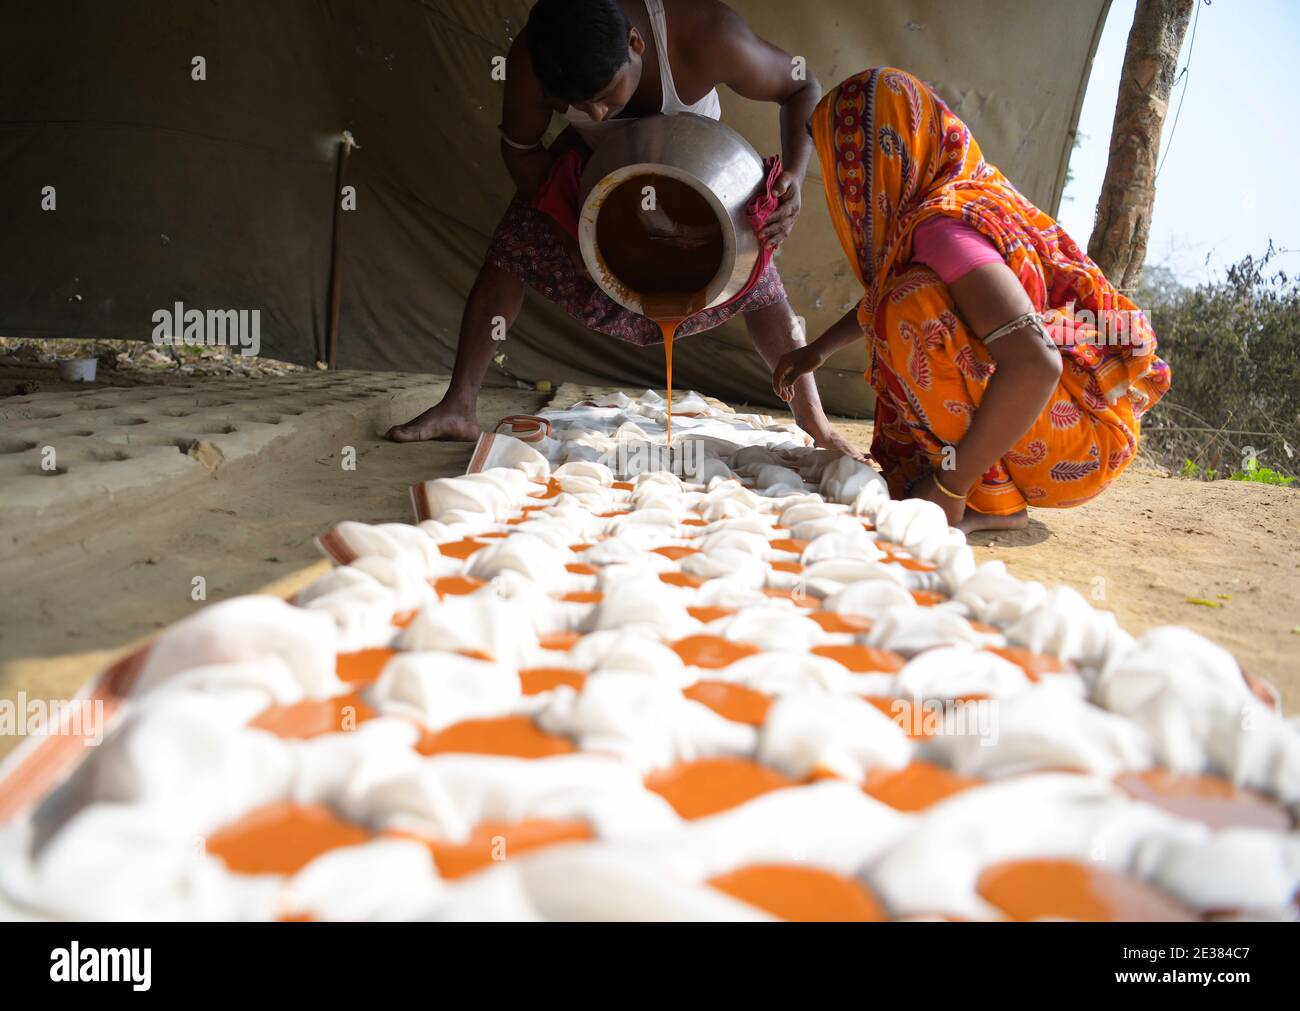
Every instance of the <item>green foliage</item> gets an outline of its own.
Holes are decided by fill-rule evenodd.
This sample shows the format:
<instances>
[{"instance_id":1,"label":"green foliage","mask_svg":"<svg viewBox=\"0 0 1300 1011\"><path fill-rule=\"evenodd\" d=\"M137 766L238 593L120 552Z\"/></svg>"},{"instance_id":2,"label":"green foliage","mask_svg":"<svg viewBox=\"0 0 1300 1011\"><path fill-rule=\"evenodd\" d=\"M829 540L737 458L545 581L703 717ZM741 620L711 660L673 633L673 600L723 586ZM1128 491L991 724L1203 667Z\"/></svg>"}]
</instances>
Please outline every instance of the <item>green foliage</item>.
<instances>
[{"instance_id":1,"label":"green foliage","mask_svg":"<svg viewBox=\"0 0 1300 1011\"><path fill-rule=\"evenodd\" d=\"M1067 202L1073 203L1076 198L1068 193L1075 178L1073 170L1073 154L1078 151L1089 136L1081 131L1076 131L1071 147L1071 157L1067 163L1067 170L1063 190L1063 199Z\"/></svg>"},{"instance_id":2,"label":"green foliage","mask_svg":"<svg viewBox=\"0 0 1300 1011\"><path fill-rule=\"evenodd\" d=\"M1249 458L1244 471L1237 471L1230 475L1230 480L1255 482L1274 485L1288 486L1296 481L1296 477L1284 475L1272 469L1259 466L1257 459Z\"/></svg>"},{"instance_id":3,"label":"green foliage","mask_svg":"<svg viewBox=\"0 0 1300 1011\"><path fill-rule=\"evenodd\" d=\"M1300 445L1300 281L1268 266L1277 253L1271 245L1262 258L1248 257L1228 268L1225 279L1193 288L1180 287L1168 270L1149 267L1134 301L1147 312L1157 335L1160 355L1171 365L1173 389L1143 421L1143 448L1184 476L1212 480L1226 474L1236 479L1290 486L1300 466L1293 447Z\"/></svg>"}]
</instances>

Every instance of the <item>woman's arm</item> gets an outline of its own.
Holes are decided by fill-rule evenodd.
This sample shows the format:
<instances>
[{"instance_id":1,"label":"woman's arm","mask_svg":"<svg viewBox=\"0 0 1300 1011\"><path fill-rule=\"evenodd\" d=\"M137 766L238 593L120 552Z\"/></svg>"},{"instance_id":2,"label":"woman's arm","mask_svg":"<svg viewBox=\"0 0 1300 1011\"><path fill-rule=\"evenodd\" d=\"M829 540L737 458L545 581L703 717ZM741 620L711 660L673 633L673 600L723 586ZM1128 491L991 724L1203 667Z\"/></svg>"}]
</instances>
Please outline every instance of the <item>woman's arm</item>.
<instances>
[{"instance_id":1,"label":"woman's arm","mask_svg":"<svg viewBox=\"0 0 1300 1011\"><path fill-rule=\"evenodd\" d=\"M1039 328L1028 324L986 345L997 366L967 432L955 449L955 466L941 475L946 488L964 495L979 481L981 475L1017 443L1040 417L1057 385L1063 368L1060 352L1045 342ZM950 291L962 317L975 333L986 336L1018 317L1035 310L1015 274L1003 263L981 265L950 285Z\"/></svg>"},{"instance_id":2,"label":"woman's arm","mask_svg":"<svg viewBox=\"0 0 1300 1011\"><path fill-rule=\"evenodd\" d=\"M788 403L794 395L794 384L801 377L818 369L835 351L863 339L863 331L857 319L857 306L853 307L814 342L783 355L773 369L773 388L775 393Z\"/></svg>"},{"instance_id":3,"label":"woman's arm","mask_svg":"<svg viewBox=\"0 0 1300 1011\"><path fill-rule=\"evenodd\" d=\"M954 526L965 514L965 497L984 473L1025 435L1042 413L1056 387L1063 367L1059 350L1047 343L1038 327L1028 323L986 345L997 366L968 430L956 447L951 469L944 468L938 477L950 495L935 486L935 476L923 477L912 493L941 505ZM955 303L968 328L984 337L1035 309L1013 272L1004 263L981 265L949 285Z\"/></svg>"}]
</instances>

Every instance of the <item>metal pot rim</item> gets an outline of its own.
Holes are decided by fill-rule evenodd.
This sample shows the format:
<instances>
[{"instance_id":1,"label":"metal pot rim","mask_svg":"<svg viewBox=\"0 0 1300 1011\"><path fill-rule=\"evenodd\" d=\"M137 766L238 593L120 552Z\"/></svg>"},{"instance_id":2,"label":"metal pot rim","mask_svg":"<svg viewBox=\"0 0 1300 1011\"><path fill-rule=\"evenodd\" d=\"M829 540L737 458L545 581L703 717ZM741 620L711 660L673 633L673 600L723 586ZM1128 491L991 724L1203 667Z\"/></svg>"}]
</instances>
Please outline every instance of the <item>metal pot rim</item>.
<instances>
[{"instance_id":1,"label":"metal pot rim","mask_svg":"<svg viewBox=\"0 0 1300 1011\"><path fill-rule=\"evenodd\" d=\"M672 165L650 162L640 162L622 166L610 172L595 183L583 203L579 218L579 241L585 265L592 277L609 296L631 311L644 315L642 303L637 293L630 290L610 269L600 254L595 236L597 220L600 208L609 194L628 179L638 175L660 175L680 181L704 198L720 221L731 221L731 215L710 187L696 175ZM702 310L712 308L724 301L723 294L734 270L737 253L734 234L729 228L722 228L723 248L719 268L705 290L706 302Z\"/></svg>"}]
</instances>

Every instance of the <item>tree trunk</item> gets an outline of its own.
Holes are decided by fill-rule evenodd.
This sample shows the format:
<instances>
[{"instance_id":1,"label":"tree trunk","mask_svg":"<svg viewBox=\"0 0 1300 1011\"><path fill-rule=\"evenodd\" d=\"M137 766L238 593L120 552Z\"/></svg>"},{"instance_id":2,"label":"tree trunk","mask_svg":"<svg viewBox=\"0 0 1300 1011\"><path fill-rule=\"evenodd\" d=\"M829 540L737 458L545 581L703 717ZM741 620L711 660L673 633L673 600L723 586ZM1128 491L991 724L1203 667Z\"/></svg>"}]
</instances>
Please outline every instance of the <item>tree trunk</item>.
<instances>
[{"instance_id":1,"label":"tree trunk","mask_svg":"<svg viewBox=\"0 0 1300 1011\"><path fill-rule=\"evenodd\" d=\"M1109 159L1087 252L1111 282L1126 292L1136 287L1144 263L1155 192L1155 177L1163 125L1168 111L1168 99L1176 77L1178 57L1197 0L1138 0L1134 21L1128 39L1109 151Z\"/></svg>"}]
</instances>

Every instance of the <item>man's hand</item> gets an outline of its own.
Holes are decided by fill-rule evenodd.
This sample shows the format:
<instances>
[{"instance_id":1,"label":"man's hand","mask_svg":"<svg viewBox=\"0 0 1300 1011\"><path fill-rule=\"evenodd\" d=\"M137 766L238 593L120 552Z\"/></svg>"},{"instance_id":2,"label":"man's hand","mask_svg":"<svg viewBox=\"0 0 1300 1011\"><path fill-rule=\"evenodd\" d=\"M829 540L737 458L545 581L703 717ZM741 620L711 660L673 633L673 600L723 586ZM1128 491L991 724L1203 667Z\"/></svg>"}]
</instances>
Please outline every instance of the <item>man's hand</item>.
<instances>
[{"instance_id":1,"label":"man's hand","mask_svg":"<svg viewBox=\"0 0 1300 1011\"><path fill-rule=\"evenodd\" d=\"M765 247L777 249L791 233L801 210L801 188L800 181L792 172L784 171L778 176L772 191L779 201L779 205L758 233L759 242Z\"/></svg>"},{"instance_id":2,"label":"man's hand","mask_svg":"<svg viewBox=\"0 0 1300 1011\"><path fill-rule=\"evenodd\" d=\"M794 385L799 378L820 368L825 359L816 342L785 353L778 361L773 371L773 390L783 401L790 402L794 395Z\"/></svg>"}]
</instances>

